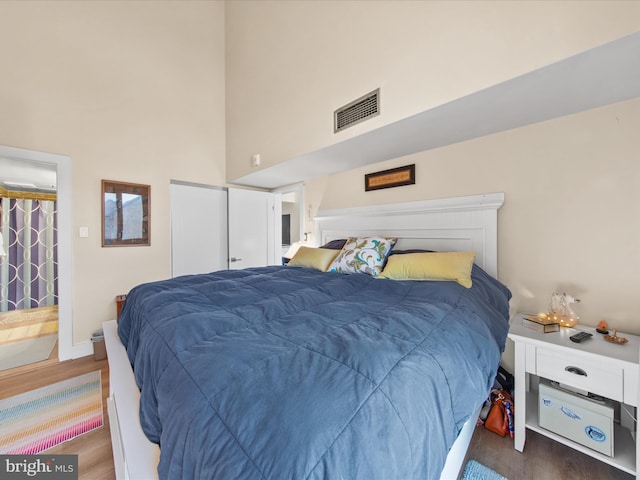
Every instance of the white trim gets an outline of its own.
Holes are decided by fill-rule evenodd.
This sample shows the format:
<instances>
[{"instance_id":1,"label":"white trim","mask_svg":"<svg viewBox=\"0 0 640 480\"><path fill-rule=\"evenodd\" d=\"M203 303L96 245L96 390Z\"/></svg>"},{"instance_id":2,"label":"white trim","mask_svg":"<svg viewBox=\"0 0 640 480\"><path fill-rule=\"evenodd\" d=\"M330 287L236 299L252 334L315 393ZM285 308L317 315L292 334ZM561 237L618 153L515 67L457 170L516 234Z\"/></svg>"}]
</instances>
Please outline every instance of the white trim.
<instances>
[{"instance_id":1,"label":"white trim","mask_svg":"<svg viewBox=\"0 0 640 480\"><path fill-rule=\"evenodd\" d=\"M504 192L476 195L425 200L420 201L356 207L339 209L319 210L315 218L317 220L321 220L327 218L339 217L347 215L369 216L370 215L380 216L389 215L396 215L400 213L412 214L429 213L443 213L456 211L487 210L498 209L504 204Z\"/></svg>"},{"instance_id":2,"label":"white trim","mask_svg":"<svg viewBox=\"0 0 640 480\"><path fill-rule=\"evenodd\" d=\"M175 180L170 180L170 185L177 185L194 187L208 189L224 191L228 191L228 188L223 186L219 186L207 184L198 183L185 181Z\"/></svg>"},{"instance_id":3,"label":"white trim","mask_svg":"<svg viewBox=\"0 0 640 480\"><path fill-rule=\"evenodd\" d=\"M93 349L93 345L91 341L84 341L86 342L77 343L72 345L72 349L71 358L75 359L88 356L93 355L94 351Z\"/></svg>"},{"instance_id":4,"label":"white trim","mask_svg":"<svg viewBox=\"0 0 640 480\"><path fill-rule=\"evenodd\" d=\"M74 350L73 339L72 294L73 290L72 275L72 230L71 171L71 159L67 156L4 146L0 146L0 156L6 157L17 160L22 160L56 164L57 178L57 198L58 246L57 250L58 260L58 356L60 361L76 358ZM81 346L80 351L84 351Z\"/></svg>"}]
</instances>

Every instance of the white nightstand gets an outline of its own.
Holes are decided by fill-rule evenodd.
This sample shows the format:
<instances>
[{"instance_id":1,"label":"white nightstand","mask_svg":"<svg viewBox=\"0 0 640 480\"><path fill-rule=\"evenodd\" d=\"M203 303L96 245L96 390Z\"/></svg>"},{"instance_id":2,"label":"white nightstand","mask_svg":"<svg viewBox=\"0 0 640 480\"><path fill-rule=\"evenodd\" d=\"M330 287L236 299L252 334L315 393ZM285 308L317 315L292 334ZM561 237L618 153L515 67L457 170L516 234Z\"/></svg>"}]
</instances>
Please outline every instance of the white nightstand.
<instances>
[{"instance_id":1,"label":"white nightstand","mask_svg":"<svg viewBox=\"0 0 640 480\"><path fill-rule=\"evenodd\" d=\"M629 473L636 475L640 470L638 462L640 458L639 445L635 440L638 427L631 415L635 418L639 401L640 355L640 337L627 334L618 334L629 339L626 345L617 345L608 342L592 328L579 325L575 328L563 328L557 333L539 333L522 325L522 314L518 314L512 319L509 337L515 344L515 449L523 452L527 428L546 436ZM593 393L623 403L620 415L620 424L615 424L614 447L614 457L609 457L541 427L538 420L538 385L541 378L559 382L568 386ZM579 344L570 341L569 337L579 331L593 332L593 337Z\"/></svg>"}]
</instances>

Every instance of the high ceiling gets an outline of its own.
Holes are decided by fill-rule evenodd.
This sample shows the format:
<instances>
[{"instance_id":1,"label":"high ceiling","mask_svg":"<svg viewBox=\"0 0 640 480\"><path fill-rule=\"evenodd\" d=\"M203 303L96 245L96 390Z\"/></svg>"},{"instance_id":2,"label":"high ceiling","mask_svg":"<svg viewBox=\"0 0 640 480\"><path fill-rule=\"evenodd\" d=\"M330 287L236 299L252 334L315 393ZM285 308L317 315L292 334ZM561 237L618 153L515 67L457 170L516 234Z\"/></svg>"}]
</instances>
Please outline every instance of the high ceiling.
<instances>
[{"instance_id":1,"label":"high ceiling","mask_svg":"<svg viewBox=\"0 0 640 480\"><path fill-rule=\"evenodd\" d=\"M375 163L531 124L634 98L640 97L640 31L620 39L448 103L350 139L232 180L234 184L270 189ZM0 187L15 190L38 191L56 191L55 165L0 157Z\"/></svg>"},{"instance_id":2,"label":"high ceiling","mask_svg":"<svg viewBox=\"0 0 640 480\"><path fill-rule=\"evenodd\" d=\"M443 105L350 139L255 172L231 181L237 184L270 189L383 161L575 113L640 96L640 31L628 36Z\"/></svg>"}]
</instances>

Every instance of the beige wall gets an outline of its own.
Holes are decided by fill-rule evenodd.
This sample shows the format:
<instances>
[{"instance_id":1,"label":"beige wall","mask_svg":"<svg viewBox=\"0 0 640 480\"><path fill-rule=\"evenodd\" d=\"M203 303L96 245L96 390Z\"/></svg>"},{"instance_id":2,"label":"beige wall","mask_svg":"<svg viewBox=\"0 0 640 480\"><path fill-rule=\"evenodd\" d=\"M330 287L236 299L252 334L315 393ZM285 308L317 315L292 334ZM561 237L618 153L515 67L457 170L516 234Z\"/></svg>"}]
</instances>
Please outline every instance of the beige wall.
<instances>
[{"instance_id":1,"label":"beige wall","mask_svg":"<svg viewBox=\"0 0 640 480\"><path fill-rule=\"evenodd\" d=\"M499 211L499 278L513 291L512 310L531 312L546 311L553 291L565 291L582 300L574 309L581 317L581 323L594 326L601 319L607 319L613 328L640 335L640 318L637 307L638 274L640 270L640 160L640 98L485 137L316 180L306 184L306 196L314 214L319 209L326 209L495 192L505 192L505 204ZM416 185L364 192L363 174L412 163L416 163Z\"/></svg>"},{"instance_id":2,"label":"beige wall","mask_svg":"<svg viewBox=\"0 0 640 480\"><path fill-rule=\"evenodd\" d=\"M227 3L227 177L229 181L251 172L250 156L260 152L264 168L421 112L621 37L640 29L640 2L616 1L379 1L269 1L258 0ZM333 134L333 110L378 87L381 87L382 115L337 134Z\"/></svg>"},{"instance_id":3,"label":"beige wall","mask_svg":"<svg viewBox=\"0 0 640 480\"><path fill-rule=\"evenodd\" d=\"M86 341L101 322L115 316L114 297L139 283L168 277L170 273L169 196L169 179L216 184L225 183L224 2L93 1L89 2L24 2L2 1L0 7L0 145L68 155L72 164L73 280L74 343ZM101 248L100 235L101 223L100 179L151 184L151 247ZM90 238L78 238L79 226L89 226Z\"/></svg>"}]
</instances>

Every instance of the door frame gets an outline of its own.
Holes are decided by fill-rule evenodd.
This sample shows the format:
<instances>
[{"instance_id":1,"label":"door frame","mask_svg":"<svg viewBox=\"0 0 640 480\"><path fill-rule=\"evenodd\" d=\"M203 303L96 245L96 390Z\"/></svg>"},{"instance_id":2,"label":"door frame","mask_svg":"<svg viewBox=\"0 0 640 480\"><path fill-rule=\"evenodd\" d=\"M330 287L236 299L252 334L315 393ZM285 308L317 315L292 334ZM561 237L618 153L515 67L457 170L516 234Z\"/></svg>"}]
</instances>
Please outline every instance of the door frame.
<instances>
[{"instance_id":1,"label":"door frame","mask_svg":"<svg viewBox=\"0 0 640 480\"><path fill-rule=\"evenodd\" d=\"M73 344L72 289L72 252L71 175L71 160L68 156L5 146L0 146L0 156L8 157L14 160L55 164L56 168L56 180L58 239L57 251L58 259L58 356L59 362L84 356L91 354L92 345L89 341L78 345ZM87 344L89 349L87 354Z\"/></svg>"},{"instance_id":2,"label":"door frame","mask_svg":"<svg viewBox=\"0 0 640 480\"><path fill-rule=\"evenodd\" d=\"M271 190L272 193L280 194L281 197L289 193L296 193L298 196L299 224L299 237L300 241L308 241L309 239L304 237L307 235L305 226L307 220L305 214L304 187L304 183L297 183ZM281 200L280 205L281 207Z\"/></svg>"}]
</instances>

